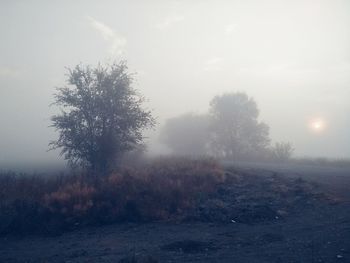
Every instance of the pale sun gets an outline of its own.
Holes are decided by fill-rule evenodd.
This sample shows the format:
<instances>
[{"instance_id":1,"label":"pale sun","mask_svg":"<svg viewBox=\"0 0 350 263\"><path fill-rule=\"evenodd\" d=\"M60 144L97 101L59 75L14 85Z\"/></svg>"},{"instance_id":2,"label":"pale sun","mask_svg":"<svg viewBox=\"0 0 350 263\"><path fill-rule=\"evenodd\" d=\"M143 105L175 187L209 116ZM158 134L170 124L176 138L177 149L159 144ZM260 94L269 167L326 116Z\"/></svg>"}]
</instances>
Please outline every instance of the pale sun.
<instances>
[{"instance_id":1,"label":"pale sun","mask_svg":"<svg viewBox=\"0 0 350 263\"><path fill-rule=\"evenodd\" d=\"M322 132L325 128L325 122L321 119L315 119L310 122L310 129L311 127L312 131L317 132Z\"/></svg>"}]
</instances>

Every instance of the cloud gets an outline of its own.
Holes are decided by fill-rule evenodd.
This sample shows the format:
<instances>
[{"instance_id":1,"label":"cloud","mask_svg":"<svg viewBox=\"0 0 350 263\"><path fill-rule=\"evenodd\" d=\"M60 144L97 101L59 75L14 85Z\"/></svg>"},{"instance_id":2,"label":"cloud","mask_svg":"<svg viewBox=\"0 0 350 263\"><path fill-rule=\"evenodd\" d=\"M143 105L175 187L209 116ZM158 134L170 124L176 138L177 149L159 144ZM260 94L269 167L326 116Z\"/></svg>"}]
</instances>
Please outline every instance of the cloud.
<instances>
[{"instance_id":1,"label":"cloud","mask_svg":"<svg viewBox=\"0 0 350 263\"><path fill-rule=\"evenodd\" d=\"M225 31L226 35L230 35L236 31L238 26L237 24L229 24L225 27Z\"/></svg>"},{"instance_id":2,"label":"cloud","mask_svg":"<svg viewBox=\"0 0 350 263\"><path fill-rule=\"evenodd\" d=\"M164 30L175 24L184 20L185 18L183 16L179 15L171 15L167 17L162 22L157 24L156 27L157 28L161 30Z\"/></svg>"},{"instance_id":3,"label":"cloud","mask_svg":"<svg viewBox=\"0 0 350 263\"><path fill-rule=\"evenodd\" d=\"M222 66L223 58L219 57L213 57L209 59L205 62L204 70L207 71L218 71L222 70Z\"/></svg>"},{"instance_id":4,"label":"cloud","mask_svg":"<svg viewBox=\"0 0 350 263\"><path fill-rule=\"evenodd\" d=\"M106 41L110 43L110 53L113 55L119 55L123 54L127 42L126 38L116 33L112 28L101 22L89 16L86 17L90 23L91 27L100 32L102 36Z\"/></svg>"},{"instance_id":5,"label":"cloud","mask_svg":"<svg viewBox=\"0 0 350 263\"><path fill-rule=\"evenodd\" d=\"M16 69L7 67L1 67L0 65L0 77L16 77L20 75L20 71Z\"/></svg>"}]
</instances>

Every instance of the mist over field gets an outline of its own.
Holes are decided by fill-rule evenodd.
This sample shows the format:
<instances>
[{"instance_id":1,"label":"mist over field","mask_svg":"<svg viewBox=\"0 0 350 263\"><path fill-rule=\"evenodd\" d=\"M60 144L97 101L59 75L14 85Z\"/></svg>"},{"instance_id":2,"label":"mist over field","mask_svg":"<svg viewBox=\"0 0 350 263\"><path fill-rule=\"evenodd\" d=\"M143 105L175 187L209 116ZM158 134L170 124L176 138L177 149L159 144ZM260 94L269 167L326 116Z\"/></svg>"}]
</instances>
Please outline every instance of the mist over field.
<instances>
[{"instance_id":1,"label":"mist over field","mask_svg":"<svg viewBox=\"0 0 350 263\"><path fill-rule=\"evenodd\" d=\"M67 68L74 68L78 63L94 65L126 60L130 71L136 73L134 86L146 99L146 107L152 110L157 122L153 130L146 131L148 152L153 155L169 153L170 149L159 138L159 134L168 119L187 114L206 114L209 110L209 103L214 97L228 93L243 92L256 101L260 113L258 120L269 125L271 142L289 142L293 145L295 157L305 157L350 158L350 48L350 5L348 1L323 1L209 1L73 1L3 1L0 5L0 113L0 166L6 168L25 169L29 167L36 169L59 166L65 163L56 150L47 152L49 141L56 139L58 135L51 126L50 116L59 112L57 107L51 105L56 88L66 85Z\"/></svg>"},{"instance_id":2,"label":"mist over field","mask_svg":"<svg viewBox=\"0 0 350 263\"><path fill-rule=\"evenodd\" d=\"M109 262L124 263L199 262L203 263L350 262L350 2L346 0L105 0L48 1L2 0L0 7L0 262Z\"/></svg>"}]
</instances>

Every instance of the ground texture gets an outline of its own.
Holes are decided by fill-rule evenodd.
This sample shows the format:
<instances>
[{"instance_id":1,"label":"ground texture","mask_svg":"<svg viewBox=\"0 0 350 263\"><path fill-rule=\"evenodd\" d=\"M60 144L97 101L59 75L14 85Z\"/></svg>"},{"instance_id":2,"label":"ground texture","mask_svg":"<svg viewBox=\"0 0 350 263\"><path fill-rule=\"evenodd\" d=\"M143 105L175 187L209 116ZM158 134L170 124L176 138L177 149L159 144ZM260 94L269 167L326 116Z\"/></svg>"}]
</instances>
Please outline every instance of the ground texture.
<instances>
[{"instance_id":1,"label":"ground texture","mask_svg":"<svg viewBox=\"0 0 350 263\"><path fill-rule=\"evenodd\" d=\"M95 227L87 227L57 236L46 237L34 236L18 237L12 236L0 237L0 262L153 262L350 262L350 176L346 171L339 175L335 173L321 174L299 171L295 173L286 170L274 168L258 168L238 167L227 169L227 175L230 179L214 193L207 197L198 198L198 203L195 208L176 220L150 223L126 223Z\"/></svg>"}]
</instances>

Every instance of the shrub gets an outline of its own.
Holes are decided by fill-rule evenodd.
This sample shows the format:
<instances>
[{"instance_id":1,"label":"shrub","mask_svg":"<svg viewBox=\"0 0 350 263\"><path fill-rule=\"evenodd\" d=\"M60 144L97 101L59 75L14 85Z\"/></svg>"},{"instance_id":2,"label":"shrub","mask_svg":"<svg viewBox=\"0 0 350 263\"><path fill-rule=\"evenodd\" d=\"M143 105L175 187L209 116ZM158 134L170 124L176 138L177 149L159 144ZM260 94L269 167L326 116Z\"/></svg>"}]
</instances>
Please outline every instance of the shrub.
<instances>
[{"instance_id":1,"label":"shrub","mask_svg":"<svg viewBox=\"0 0 350 263\"><path fill-rule=\"evenodd\" d=\"M274 147L272 147L271 151L273 160L278 161L286 161L290 159L294 151L294 149L290 143L282 142L277 142L279 143L275 143Z\"/></svg>"},{"instance_id":2,"label":"shrub","mask_svg":"<svg viewBox=\"0 0 350 263\"><path fill-rule=\"evenodd\" d=\"M211 159L189 160L185 158L161 158L154 161L140 169L125 168L104 177L85 174L79 175L50 177L17 175L11 174L0 175L0 198L0 233L19 233L34 232L55 233L81 225L100 224L127 221L143 221L175 219L194 206L195 202L199 197L215 190L218 184L225 182L224 173L219 164Z\"/></svg>"}]
</instances>

